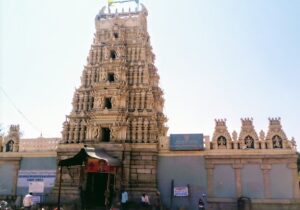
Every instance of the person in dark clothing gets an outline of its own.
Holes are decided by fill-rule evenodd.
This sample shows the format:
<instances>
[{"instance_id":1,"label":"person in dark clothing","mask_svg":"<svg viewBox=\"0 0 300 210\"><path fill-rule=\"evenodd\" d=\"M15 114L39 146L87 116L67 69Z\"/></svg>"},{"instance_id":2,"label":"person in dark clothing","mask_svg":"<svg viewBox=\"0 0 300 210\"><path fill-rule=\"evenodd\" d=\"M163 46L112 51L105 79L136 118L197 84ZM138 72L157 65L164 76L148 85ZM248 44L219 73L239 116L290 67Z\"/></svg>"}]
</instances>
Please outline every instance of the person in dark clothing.
<instances>
[{"instance_id":1,"label":"person in dark clothing","mask_svg":"<svg viewBox=\"0 0 300 210\"><path fill-rule=\"evenodd\" d=\"M81 208L81 210L85 210L85 192L82 186L79 187L80 194Z\"/></svg>"},{"instance_id":2,"label":"person in dark clothing","mask_svg":"<svg viewBox=\"0 0 300 210\"><path fill-rule=\"evenodd\" d=\"M161 204L160 193L158 192L156 192L156 197L154 205L155 205L155 210L161 210Z\"/></svg>"},{"instance_id":3,"label":"person in dark clothing","mask_svg":"<svg viewBox=\"0 0 300 210\"><path fill-rule=\"evenodd\" d=\"M205 210L205 204L202 198L200 198L198 204L198 209L201 210Z\"/></svg>"}]
</instances>

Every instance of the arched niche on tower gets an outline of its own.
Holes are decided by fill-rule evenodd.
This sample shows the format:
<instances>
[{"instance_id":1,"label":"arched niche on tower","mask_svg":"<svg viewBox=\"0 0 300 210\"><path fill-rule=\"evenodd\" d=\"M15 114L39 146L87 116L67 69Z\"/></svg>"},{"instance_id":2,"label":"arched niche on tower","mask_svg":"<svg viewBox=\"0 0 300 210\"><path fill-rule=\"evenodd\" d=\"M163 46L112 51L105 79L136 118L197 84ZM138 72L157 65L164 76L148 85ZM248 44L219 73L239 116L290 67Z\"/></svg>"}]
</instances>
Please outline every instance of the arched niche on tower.
<instances>
[{"instance_id":1,"label":"arched niche on tower","mask_svg":"<svg viewBox=\"0 0 300 210\"><path fill-rule=\"evenodd\" d=\"M232 139L228 131L226 124L226 119L215 119L215 128L212 139L212 144L214 149L232 149L233 147L232 143Z\"/></svg>"},{"instance_id":2,"label":"arched niche on tower","mask_svg":"<svg viewBox=\"0 0 300 210\"><path fill-rule=\"evenodd\" d=\"M226 149L227 147L227 139L222 135L218 137L217 140L217 144L219 149Z\"/></svg>"},{"instance_id":3,"label":"arched niche on tower","mask_svg":"<svg viewBox=\"0 0 300 210\"><path fill-rule=\"evenodd\" d=\"M112 60L116 60L118 57L117 51L115 50L110 50L110 59Z\"/></svg>"},{"instance_id":4,"label":"arched niche on tower","mask_svg":"<svg viewBox=\"0 0 300 210\"><path fill-rule=\"evenodd\" d=\"M6 143L5 148L5 152L13 152L13 150L14 144L15 144L13 140L10 140Z\"/></svg>"},{"instance_id":5,"label":"arched niche on tower","mask_svg":"<svg viewBox=\"0 0 300 210\"><path fill-rule=\"evenodd\" d=\"M282 138L278 135L274 135L272 138L272 144L274 149L283 148L283 142Z\"/></svg>"},{"instance_id":6,"label":"arched niche on tower","mask_svg":"<svg viewBox=\"0 0 300 210\"><path fill-rule=\"evenodd\" d=\"M254 138L249 135L247 135L244 139L244 145L245 145L247 149L254 149L255 148L254 145Z\"/></svg>"}]
</instances>

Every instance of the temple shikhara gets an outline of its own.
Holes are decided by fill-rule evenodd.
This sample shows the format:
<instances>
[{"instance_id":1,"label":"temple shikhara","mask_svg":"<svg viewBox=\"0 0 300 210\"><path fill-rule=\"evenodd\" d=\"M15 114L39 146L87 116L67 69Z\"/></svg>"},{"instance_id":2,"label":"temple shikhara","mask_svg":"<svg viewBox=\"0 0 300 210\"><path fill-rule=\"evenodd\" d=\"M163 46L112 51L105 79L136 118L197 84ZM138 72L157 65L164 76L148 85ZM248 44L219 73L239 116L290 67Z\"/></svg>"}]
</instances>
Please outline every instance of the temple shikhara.
<instances>
[{"instance_id":1,"label":"temple shikhara","mask_svg":"<svg viewBox=\"0 0 300 210\"><path fill-rule=\"evenodd\" d=\"M210 136L202 133L167 135L166 117L163 112L164 104L163 92L159 85L159 75L154 63L155 59L147 29L147 9L137 0L119 0L118 3L133 3L134 7L113 9L114 1L109 1L108 7L103 7L95 18L95 35L81 77L81 83L74 93L70 112L63 123L62 138L46 138L42 137L27 139L22 139L19 125L11 125L6 135L0 136L0 199L5 199L17 205L29 191L33 192L37 203L50 207L62 206L64 210L89 209L112 209L119 207L121 192L126 191L131 205L139 206L142 194L147 194L152 205L160 201L162 209L179 209L196 210L201 200L206 208L212 210L218 209L231 210L241 209L266 210L300 210L299 171L297 164L298 157L295 139L285 133L281 119L277 117L267 119L268 130L256 131L254 118L241 118L241 126L239 131L228 131L226 119L215 119L215 127Z\"/></svg>"},{"instance_id":2,"label":"temple shikhara","mask_svg":"<svg viewBox=\"0 0 300 210\"><path fill-rule=\"evenodd\" d=\"M94 149L94 154L101 150L97 158L102 161L103 151L112 158L119 160L120 164L116 166L114 173L100 174L95 173L87 174L78 173L83 166L74 166L63 171L62 196L78 196L78 188L84 183L95 182L99 179L103 183L101 189L82 186L86 191L90 202L97 202L104 193L112 190L108 187L113 185L113 191L127 190L131 196L139 198L142 193L154 194L157 190L156 170L158 154L158 143L166 137L167 129L165 125L166 119L163 113L164 102L163 92L159 86L159 76L154 63L155 57L150 43L150 39L147 29L147 10L142 4L140 10L117 13L109 13L103 8L95 18L96 33L82 74L80 87L75 91L72 104L73 108L63 125L62 141L58 148L58 159L74 156L83 147ZM104 164L111 165L106 159Z\"/></svg>"}]
</instances>

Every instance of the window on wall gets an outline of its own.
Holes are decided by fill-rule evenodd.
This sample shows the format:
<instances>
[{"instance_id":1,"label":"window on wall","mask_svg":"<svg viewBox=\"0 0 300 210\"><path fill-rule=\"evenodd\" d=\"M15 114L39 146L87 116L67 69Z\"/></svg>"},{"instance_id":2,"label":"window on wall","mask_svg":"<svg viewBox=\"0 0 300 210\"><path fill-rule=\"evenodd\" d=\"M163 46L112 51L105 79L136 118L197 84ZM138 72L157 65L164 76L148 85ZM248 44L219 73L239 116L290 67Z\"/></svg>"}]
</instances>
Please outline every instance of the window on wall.
<instances>
[{"instance_id":1,"label":"window on wall","mask_svg":"<svg viewBox=\"0 0 300 210\"><path fill-rule=\"evenodd\" d=\"M282 140L280 136L276 135L275 136L274 135L272 139L273 147L274 148L282 148Z\"/></svg>"},{"instance_id":2,"label":"window on wall","mask_svg":"<svg viewBox=\"0 0 300 210\"><path fill-rule=\"evenodd\" d=\"M115 81L115 77L114 73L108 73L107 80L110 82L114 82Z\"/></svg>"},{"instance_id":3,"label":"window on wall","mask_svg":"<svg viewBox=\"0 0 300 210\"><path fill-rule=\"evenodd\" d=\"M246 148L254 148L254 139L250 136L246 136L244 140L244 142L246 146Z\"/></svg>"},{"instance_id":4,"label":"window on wall","mask_svg":"<svg viewBox=\"0 0 300 210\"><path fill-rule=\"evenodd\" d=\"M110 57L113 61L114 60L117 58L117 54L116 51L112 50L110 53Z\"/></svg>"},{"instance_id":5,"label":"window on wall","mask_svg":"<svg viewBox=\"0 0 300 210\"><path fill-rule=\"evenodd\" d=\"M90 104L90 109L93 109L94 107L94 97L91 97L90 101L91 99Z\"/></svg>"},{"instance_id":6,"label":"window on wall","mask_svg":"<svg viewBox=\"0 0 300 210\"><path fill-rule=\"evenodd\" d=\"M120 35L116 32L113 33L115 39L117 39L119 36Z\"/></svg>"},{"instance_id":7,"label":"window on wall","mask_svg":"<svg viewBox=\"0 0 300 210\"><path fill-rule=\"evenodd\" d=\"M105 142L109 142L110 140L110 132L111 132L109 128L102 128L102 141Z\"/></svg>"},{"instance_id":8,"label":"window on wall","mask_svg":"<svg viewBox=\"0 0 300 210\"><path fill-rule=\"evenodd\" d=\"M104 100L105 104L105 108L110 109L112 108L112 104L110 96L109 98L105 98L105 102Z\"/></svg>"}]
</instances>

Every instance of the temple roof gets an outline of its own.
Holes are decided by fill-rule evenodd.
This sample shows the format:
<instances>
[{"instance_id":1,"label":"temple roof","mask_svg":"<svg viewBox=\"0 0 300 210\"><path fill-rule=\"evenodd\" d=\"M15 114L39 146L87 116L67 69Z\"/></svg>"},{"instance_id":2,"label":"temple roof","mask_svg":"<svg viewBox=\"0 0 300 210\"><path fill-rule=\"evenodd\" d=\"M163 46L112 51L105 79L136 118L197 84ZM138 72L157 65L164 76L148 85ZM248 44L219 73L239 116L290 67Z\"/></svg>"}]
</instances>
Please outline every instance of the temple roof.
<instances>
[{"instance_id":1,"label":"temple roof","mask_svg":"<svg viewBox=\"0 0 300 210\"><path fill-rule=\"evenodd\" d=\"M120 166L121 164L121 162L117 159L109 155L102 149L97 149L89 147L85 147L87 148L82 148L79 153L78 153L73 157L68 159L60 160L58 165L61 166L68 166L81 165L86 161L88 157L106 161L108 165L113 166Z\"/></svg>"}]
</instances>

